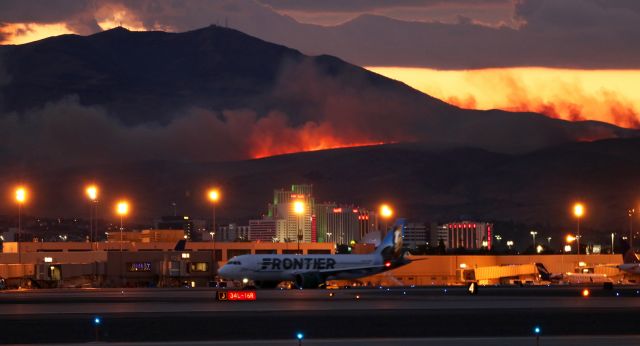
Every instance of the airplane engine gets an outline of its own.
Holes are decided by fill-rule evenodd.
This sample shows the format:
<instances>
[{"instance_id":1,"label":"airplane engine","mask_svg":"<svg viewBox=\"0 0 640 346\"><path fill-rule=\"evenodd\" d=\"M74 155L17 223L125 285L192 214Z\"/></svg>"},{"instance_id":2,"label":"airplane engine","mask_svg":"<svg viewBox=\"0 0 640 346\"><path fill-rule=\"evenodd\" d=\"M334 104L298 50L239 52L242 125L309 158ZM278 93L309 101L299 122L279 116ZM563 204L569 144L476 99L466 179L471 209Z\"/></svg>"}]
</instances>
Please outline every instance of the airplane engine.
<instances>
[{"instance_id":1,"label":"airplane engine","mask_svg":"<svg viewBox=\"0 0 640 346\"><path fill-rule=\"evenodd\" d=\"M295 280L296 287L301 288L319 288L320 286L325 284L326 278L319 274L315 273L307 273L301 274L296 275Z\"/></svg>"}]
</instances>

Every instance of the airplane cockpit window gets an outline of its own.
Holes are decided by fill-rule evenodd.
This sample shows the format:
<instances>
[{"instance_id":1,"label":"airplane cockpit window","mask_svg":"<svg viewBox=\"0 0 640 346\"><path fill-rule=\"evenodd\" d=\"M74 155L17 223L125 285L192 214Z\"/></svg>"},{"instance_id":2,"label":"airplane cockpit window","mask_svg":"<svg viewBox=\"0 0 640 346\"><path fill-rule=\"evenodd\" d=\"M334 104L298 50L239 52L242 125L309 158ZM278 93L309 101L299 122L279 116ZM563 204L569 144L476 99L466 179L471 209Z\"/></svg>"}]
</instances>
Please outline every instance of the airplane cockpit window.
<instances>
[{"instance_id":1,"label":"airplane cockpit window","mask_svg":"<svg viewBox=\"0 0 640 346\"><path fill-rule=\"evenodd\" d=\"M227 264L232 265L241 265L241 262L239 261L230 261L228 262L227 263Z\"/></svg>"}]
</instances>

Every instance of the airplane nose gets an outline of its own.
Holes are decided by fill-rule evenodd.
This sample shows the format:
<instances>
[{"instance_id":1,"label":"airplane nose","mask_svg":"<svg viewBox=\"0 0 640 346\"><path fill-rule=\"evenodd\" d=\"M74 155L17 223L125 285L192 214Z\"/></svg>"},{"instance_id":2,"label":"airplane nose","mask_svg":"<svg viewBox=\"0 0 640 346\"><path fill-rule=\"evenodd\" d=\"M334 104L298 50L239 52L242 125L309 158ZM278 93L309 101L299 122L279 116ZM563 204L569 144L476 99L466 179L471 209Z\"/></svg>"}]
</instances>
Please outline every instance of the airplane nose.
<instances>
[{"instance_id":1,"label":"airplane nose","mask_svg":"<svg viewBox=\"0 0 640 346\"><path fill-rule=\"evenodd\" d=\"M227 265L225 265L218 269L218 275L225 277L228 272L228 268Z\"/></svg>"}]
</instances>

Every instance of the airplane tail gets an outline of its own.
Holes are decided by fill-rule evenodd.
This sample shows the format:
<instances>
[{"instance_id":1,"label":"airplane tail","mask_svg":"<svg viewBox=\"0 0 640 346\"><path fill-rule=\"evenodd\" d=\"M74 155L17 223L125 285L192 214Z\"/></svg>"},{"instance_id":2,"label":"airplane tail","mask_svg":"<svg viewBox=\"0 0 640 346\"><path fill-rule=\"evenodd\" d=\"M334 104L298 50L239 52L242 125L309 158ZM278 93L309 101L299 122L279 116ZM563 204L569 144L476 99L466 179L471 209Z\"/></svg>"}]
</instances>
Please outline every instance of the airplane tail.
<instances>
[{"instance_id":1,"label":"airplane tail","mask_svg":"<svg viewBox=\"0 0 640 346\"><path fill-rule=\"evenodd\" d=\"M640 261L637 256L634 252L633 250L627 242L621 238L619 238L623 259L623 263L627 264L630 263L640 263Z\"/></svg>"},{"instance_id":2,"label":"airplane tail","mask_svg":"<svg viewBox=\"0 0 640 346\"><path fill-rule=\"evenodd\" d=\"M391 228L376 250L375 253L382 256L384 261L395 261L403 258L403 241L406 219L398 219L394 225Z\"/></svg>"}]
</instances>

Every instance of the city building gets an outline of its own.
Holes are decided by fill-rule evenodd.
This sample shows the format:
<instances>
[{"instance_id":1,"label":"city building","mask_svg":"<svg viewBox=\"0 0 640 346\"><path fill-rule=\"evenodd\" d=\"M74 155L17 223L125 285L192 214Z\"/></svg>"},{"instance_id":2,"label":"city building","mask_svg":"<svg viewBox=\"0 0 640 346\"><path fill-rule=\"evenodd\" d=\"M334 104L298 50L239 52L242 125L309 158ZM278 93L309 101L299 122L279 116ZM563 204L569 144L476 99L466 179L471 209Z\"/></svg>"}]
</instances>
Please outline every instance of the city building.
<instances>
[{"instance_id":1,"label":"city building","mask_svg":"<svg viewBox=\"0 0 640 346\"><path fill-rule=\"evenodd\" d=\"M286 236L286 226L287 220L264 217L263 219L249 220L248 233L248 240L252 241L273 242L283 241L281 237Z\"/></svg>"},{"instance_id":2,"label":"city building","mask_svg":"<svg viewBox=\"0 0 640 346\"><path fill-rule=\"evenodd\" d=\"M313 197L313 185L292 185L290 189L280 189L274 190L274 197L273 202L269 206L268 218L285 221L284 229L280 229L276 237L280 242L297 242L300 235L300 242L316 242L317 240L315 217L314 213L315 201ZM296 203L302 203L303 208L300 214L295 211L295 207Z\"/></svg>"},{"instance_id":3,"label":"city building","mask_svg":"<svg viewBox=\"0 0 640 346\"><path fill-rule=\"evenodd\" d=\"M318 242L334 242L338 244L349 244L351 241L360 242L363 237L371 231L376 229L376 220L375 213L368 210L351 205L339 205L335 203L318 203L315 208L317 239Z\"/></svg>"},{"instance_id":4,"label":"city building","mask_svg":"<svg viewBox=\"0 0 640 346\"><path fill-rule=\"evenodd\" d=\"M224 242L243 241L250 240L250 226L248 225L241 226L234 223L226 225L218 225L217 230L215 234L215 240ZM207 234L203 234L203 241L212 241L210 232L205 233Z\"/></svg>"},{"instance_id":5,"label":"city building","mask_svg":"<svg viewBox=\"0 0 640 346\"><path fill-rule=\"evenodd\" d=\"M447 249L448 248L449 240L448 224L441 225L437 223L431 223L430 232L430 244L433 248L439 246L441 240Z\"/></svg>"},{"instance_id":6,"label":"city building","mask_svg":"<svg viewBox=\"0 0 640 346\"><path fill-rule=\"evenodd\" d=\"M478 249L485 248L489 250L493 247L493 224L484 222L466 221L461 221L459 222L452 222L444 224L447 231L447 238L445 243L447 248L455 248Z\"/></svg>"},{"instance_id":7,"label":"city building","mask_svg":"<svg viewBox=\"0 0 640 346\"><path fill-rule=\"evenodd\" d=\"M425 245L429 243L430 239L429 228L426 223L420 222L410 222L406 224L403 241L406 247L411 248L415 248L420 245Z\"/></svg>"}]
</instances>

